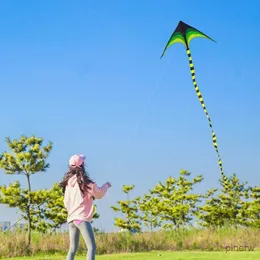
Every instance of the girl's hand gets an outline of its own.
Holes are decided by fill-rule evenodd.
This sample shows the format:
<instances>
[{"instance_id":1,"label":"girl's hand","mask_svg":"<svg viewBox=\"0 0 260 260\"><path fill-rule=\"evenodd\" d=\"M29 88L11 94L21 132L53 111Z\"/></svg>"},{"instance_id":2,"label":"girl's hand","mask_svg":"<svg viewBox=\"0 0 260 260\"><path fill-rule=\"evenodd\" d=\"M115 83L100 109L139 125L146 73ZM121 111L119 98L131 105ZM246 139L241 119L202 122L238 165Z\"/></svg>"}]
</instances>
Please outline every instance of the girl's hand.
<instances>
[{"instance_id":1,"label":"girl's hand","mask_svg":"<svg viewBox=\"0 0 260 260\"><path fill-rule=\"evenodd\" d=\"M112 186L110 182L105 183L107 184L108 188L110 188Z\"/></svg>"}]
</instances>

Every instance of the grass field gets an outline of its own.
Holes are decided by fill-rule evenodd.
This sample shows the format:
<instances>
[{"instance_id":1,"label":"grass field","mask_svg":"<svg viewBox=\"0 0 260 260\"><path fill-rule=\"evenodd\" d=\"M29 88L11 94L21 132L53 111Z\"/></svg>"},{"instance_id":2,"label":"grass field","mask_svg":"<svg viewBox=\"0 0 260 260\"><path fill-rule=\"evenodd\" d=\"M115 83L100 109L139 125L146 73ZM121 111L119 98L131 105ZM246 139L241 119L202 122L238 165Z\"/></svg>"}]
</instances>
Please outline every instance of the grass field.
<instances>
[{"instance_id":1,"label":"grass field","mask_svg":"<svg viewBox=\"0 0 260 260\"><path fill-rule=\"evenodd\" d=\"M193 229L187 230L174 230L170 232L161 232L133 234L135 235L116 233L96 234L97 252L96 260L151 260L156 259L169 260L180 259L178 260L190 259L211 260L218 259L237 260L244 259L249 260L260 259L260 230L251 228L237 229L232 228L212 229ZM32 233L32 240L30 253L28 251L26 242L27 240L27 234L23 232L0 233L0 260L6 259L25 260L57 260L66 259L67 251L69 247L69 238L68 233L56 233L50 234ZM81 237L75 260L81 260L85 259L86 245ZM132 252L127 254L124 252Z\"/></svg>"},{"instance_id":2,"label":"grass field","mask_svg":"<svg viewBox=\"0 0 260 260\"><path fill-rule=\"evenodd\" d=\"M252 252L157 252L145 253L123 254L118 254L108 255L96 256L96 260L153 260L157 259L166 260L217 260L221 259L234 260L253 260L260 259L260 251L254 251ZM18 260L62 260L66 259L66 256L60 256L54 255L52 256L25 257L13 258L11 259ZM87 258L84 256L76 256L74 260L84 260ZM11 258L3 258L0 260L6 260Z\"/></svg>"}]
</instances>

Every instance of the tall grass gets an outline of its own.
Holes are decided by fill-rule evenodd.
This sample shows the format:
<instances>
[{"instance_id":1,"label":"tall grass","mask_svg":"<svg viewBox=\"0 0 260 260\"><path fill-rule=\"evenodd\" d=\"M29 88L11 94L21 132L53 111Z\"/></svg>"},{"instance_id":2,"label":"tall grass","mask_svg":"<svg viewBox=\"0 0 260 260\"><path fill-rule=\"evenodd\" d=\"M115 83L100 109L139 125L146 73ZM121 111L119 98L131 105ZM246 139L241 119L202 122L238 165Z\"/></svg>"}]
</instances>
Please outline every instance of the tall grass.
<instances>
[{"instance_id":1,"label":"tall grass","mask_svg":"<svg viewBox=\"0 0 260 260\"><path fill-rule=\"evenodd\" d=\"M250 228L240 229L231 228L211 229L197 229L193 228L184 230L162 231L136 234L120 233L96 234L97 254L105 254L127 252L143 252L153 250L202 250L213 251L225 250L225 246L251 246L255 250L260 248L260 230ZM69 238L68 233L60 233L49 235L45 235L33 232L32 236L31 255L56 254L66 255L69 247ZM21 232L13 233L0 233L0 258L9 257L24 256L28 254L26 246L27 233ZM81 238L78 250L78 254L86 254L86 247L82 238Z\"/></svg>"}]
</instances>

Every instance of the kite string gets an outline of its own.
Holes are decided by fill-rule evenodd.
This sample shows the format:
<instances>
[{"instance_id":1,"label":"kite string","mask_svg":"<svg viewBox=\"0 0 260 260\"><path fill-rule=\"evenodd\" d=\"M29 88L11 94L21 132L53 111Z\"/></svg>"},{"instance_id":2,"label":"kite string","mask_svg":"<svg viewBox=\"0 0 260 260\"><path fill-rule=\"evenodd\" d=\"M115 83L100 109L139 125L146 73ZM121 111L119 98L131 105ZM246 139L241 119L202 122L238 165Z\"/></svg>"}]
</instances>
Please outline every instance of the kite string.
<instances>
[{"instance_id":1,"label":"kite string","mask_svg":"<svg viewBox=\"0 0 260 260\"><path fill-rule=\"evenodd\" d=\"M161 83L163 77L163 73L166 73L166 68L169 67L170 63L173 58L173 57L168 60L168 62L162 68L160 72L159 77L151 92L149 97L145 105L144 106L143 110L136 123L130 135L130 136L123 147L123 152L122 150L121 155L119 155L116 166L118 167L120 163L130 146L131 141L134 137L136 134L145 115L155 95L155 94L159 87Z\"/></svg>"}]
</instances>

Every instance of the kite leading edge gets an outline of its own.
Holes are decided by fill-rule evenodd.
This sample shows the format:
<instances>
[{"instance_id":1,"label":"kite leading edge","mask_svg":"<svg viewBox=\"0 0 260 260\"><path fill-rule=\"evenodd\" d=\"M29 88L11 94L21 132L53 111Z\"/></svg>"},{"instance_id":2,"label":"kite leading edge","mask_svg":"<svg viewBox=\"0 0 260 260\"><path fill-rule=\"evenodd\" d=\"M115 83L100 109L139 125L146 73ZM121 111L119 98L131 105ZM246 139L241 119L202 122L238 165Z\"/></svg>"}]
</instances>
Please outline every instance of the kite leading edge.
<instances>
[{"instance_id":1,"label":"kite leading edge","mask_svg":"<svg viewBox=\"0 0 260 260\"><path fill-rule=\"evenodd\" d=\"M221 173L224 184L226 187L228 184L228 180L223 171L223 167L221 158L219 153L216 136L212 126L212 122L208 113L201 93L197 84L196 79L194 65L192 59L191 52L189 48L190 41L194 38L199 37L201 37L209 39L213 41L210 37L196 29L188 25L181 21L180 21L177 27L171 36L162 54L161 58L163 57L167 49L172 45L177 42L181 43L186 47L186 51L189 61L190 70L193 83L195 90L204 111L208 120L210 128L211 128L212 132L212 141L218 157L218 164L220 168Z\"/></svg>"}]
</instances>

